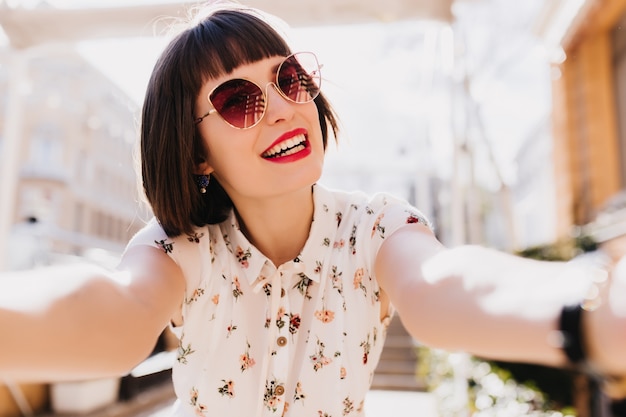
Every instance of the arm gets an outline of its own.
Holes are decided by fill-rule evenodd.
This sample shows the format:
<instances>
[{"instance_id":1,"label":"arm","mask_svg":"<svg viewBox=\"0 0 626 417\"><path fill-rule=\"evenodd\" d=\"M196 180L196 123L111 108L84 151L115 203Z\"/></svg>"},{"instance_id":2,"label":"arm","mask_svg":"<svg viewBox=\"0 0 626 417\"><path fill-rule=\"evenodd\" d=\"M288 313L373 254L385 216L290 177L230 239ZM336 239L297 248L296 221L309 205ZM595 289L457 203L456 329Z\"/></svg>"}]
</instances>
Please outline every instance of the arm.
<instances>
[{"instance_id":1,"label":"arm","mask_svg":"<svg viewBox=\"0 0 626 417\"><path fill-rule=\"evenodd\" d=\"M180 304L184 293L184 280L178 267L163 251L147 246L135 246L125 254L117 271L112 272L91 265L51 267L0 276L0 328L2 332L0 347L0 377L22 381L42 381L98 377L123 374L149 355L157 338Z\"/></svg>"},{"instance_id":2,"label":"arm","mask_svg":"<svg viewBox=\"0 0 626 417\"><path fill-rule=\"evenodd\" d=\"M586 278L564 263L535 261L476 246L463 246L451 249L445 249L425 226L410 225L401 228L385 240L376 259L375 272L381 286L396 308L407 330L418 340L428 345L448 350L463 350L479 356L502 360L539 363L554 366L566 365L566 359L555 339L558 320L562 306L580 300L588 287Z\"/></svg>"},{"instance_id":3,"label":"arm","mask_svg":"<svg viewBox=\"0 0 626 417\"><path fill-rule=\"evenodd\" d=\"M626 325L626 257L622 259L613 270L608 284L602 287L599 296L597 309L590 311L585 311L582 316L582 334L584 349L590 362L600 373L612 375L626 375ZM622 382L618 397L626 397L626 382Z\"/></svg>"}]
</instances>

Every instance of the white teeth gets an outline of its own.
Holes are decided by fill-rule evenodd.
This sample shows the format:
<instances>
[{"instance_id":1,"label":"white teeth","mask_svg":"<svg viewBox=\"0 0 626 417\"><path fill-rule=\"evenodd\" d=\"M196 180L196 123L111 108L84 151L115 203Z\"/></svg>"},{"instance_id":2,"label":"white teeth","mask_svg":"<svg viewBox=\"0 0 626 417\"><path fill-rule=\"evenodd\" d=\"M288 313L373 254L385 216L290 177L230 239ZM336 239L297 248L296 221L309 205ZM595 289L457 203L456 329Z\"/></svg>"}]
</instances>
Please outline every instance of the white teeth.
<instances>
[{"instance_id":1,"label":"white teeth","mask_svg":"<svg viewBox=\"0 0 626 417\"><path fill-rule=\"evenodd\" d=\"M306 140L305 136L302 134L280 143L273 147L263 154L263 157L268 158L274 157L279 155L284 156L290 155L300 151L305 148L304 143Z\"/></svg>"}]
</instances>

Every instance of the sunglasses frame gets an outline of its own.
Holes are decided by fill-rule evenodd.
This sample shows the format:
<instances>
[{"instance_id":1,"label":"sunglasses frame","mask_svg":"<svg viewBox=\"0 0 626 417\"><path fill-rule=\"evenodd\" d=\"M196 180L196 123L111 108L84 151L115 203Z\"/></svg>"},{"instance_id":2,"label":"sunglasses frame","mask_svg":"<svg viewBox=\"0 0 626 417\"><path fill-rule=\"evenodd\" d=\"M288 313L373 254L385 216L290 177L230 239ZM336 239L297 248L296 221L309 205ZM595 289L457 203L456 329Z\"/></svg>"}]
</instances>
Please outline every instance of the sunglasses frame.
<instances>
[{"instance_id":1,"label":"sunglasses frame","mask_svg":"<svg viewBox=\"0 0 626 417\"><path fill-rule=\"evenodd\" d=\"M230 126L236 129L243 130L252 128L259 124L264 117L267 110L268 101L267 98L267 89L271 84L275 89L283 98L292 103L299 104L305 104L314 101L319 95L321 91L321 70L323 66L319 62L315 53L307 51L303 51L293 53L285 57L279 65L275 76L275 80L267 83L264 89L257 83L246 78L240 77L227 80L213 88L207 95L207 100L213 108L201 116L196 118L194 122L197 125L210 115L217 113L223 121ZM264 101L263 112L256 122L249 126L243 127L236 126L226 120L214 106L211 100L211 97L215 91L226 83L234 81L235 80L240 80L248 82L258 87L261 92ZM312 56L317 66L316 71L309 75L318 77L317 88L316 94L309 99L306 101L296 101L288 97L279 86L279 77L280 71L284 63L294 56L299 63L296 56L306 54Z\"/></svg>"}]
</instances>

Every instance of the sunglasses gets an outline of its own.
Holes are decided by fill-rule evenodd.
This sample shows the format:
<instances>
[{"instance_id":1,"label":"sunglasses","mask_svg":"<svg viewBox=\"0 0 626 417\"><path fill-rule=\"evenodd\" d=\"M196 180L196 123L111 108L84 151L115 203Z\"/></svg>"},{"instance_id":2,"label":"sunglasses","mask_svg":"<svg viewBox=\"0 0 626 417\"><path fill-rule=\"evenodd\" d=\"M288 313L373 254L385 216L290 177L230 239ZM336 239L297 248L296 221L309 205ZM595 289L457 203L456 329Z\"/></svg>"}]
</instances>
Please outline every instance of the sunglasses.
<instances>
[{"instance_id":1,"label":"sunglasses","mask_svg":"<svg viewBox=\"0 0 626 417\"><path fill-rule=\"evenodd\" d=\"M254 127L262 120L267 108L267 88L271 83L286 100L295 103L308 103L312 101L319 95L321 82L320 65L315 54L308 52L299 52L288 56L282 61L277 70L276 80L267 84L264 91L261 86L247 79L239 78L229 80L215 87L208 95L208 101L214 107L203 115L195 119L195 124L199 124L207 117L216 113L229 125L238 129L246 129Z\"/></svg>"}]
</instances>

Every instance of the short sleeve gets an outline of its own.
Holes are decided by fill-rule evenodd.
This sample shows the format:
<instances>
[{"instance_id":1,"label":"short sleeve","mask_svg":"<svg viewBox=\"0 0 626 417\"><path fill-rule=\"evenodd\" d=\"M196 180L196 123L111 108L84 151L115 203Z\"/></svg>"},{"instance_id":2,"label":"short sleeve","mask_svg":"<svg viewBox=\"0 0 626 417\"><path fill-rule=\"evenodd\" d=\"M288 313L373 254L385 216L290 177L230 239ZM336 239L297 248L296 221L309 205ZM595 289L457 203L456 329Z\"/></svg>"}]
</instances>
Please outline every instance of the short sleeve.
<instances>
[{"instance_id":1,"label":"short sleeve","mask_svg":"<svg viewBox=\"0 0 626 417\"><path fill-rule=\"evenodd\" d=\"M131 238L126 247L125 252L129 250L130 248L138 246L151 246L161 250L171 257L175 262L179 263L175 254L175 239L169 238L161 226L155 218L152 218L148 223Z\"/></svg>"},{"instance_id":2,"label":"short sleeve","mask_svg":"<svg viewBox=\"0 0 626 417\"><path fill-rule=\"evenodd\" d=\"M434 229L432 224L427 217L416 208L404 200L385 193L381 193L373 196L365 208L361 238L363 243L368 265L372 268L378 252L384 240L390 236L396 231L407 224L420 223L432 230Z\"/></svg>"}]
</instances>

